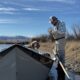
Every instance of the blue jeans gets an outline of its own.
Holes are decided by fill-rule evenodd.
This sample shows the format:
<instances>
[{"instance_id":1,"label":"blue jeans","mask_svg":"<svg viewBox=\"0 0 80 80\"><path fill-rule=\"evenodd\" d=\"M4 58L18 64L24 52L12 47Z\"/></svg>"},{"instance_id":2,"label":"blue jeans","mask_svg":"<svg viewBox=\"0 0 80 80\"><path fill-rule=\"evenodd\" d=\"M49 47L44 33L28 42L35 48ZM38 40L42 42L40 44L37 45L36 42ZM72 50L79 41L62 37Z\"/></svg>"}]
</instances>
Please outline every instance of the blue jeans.
<instances>
[{"instance_id":1,"label":"blue jeans","mask_svg":"<svg viewBox=\"0 0 80 80\"><path fill-rule=\"evenodd\" d=\"M59 60L61 61L64 66L65 63L65 51L63 50L59 50L58 53Z\"/></svg>"}]
</instances>

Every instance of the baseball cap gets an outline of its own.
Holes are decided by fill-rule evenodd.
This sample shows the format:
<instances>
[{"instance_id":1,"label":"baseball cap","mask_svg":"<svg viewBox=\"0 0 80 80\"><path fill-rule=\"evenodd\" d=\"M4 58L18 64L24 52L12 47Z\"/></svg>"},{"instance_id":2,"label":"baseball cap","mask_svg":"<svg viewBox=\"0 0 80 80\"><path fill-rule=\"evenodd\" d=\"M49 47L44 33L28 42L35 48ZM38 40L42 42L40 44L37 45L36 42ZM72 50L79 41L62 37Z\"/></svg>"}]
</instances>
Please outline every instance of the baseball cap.
<instances>
[{"instance_id":1,"label":"baseball cap","mask_svg":"<svg viewBox=\"0 0 80 80\"><path fill-rule=\"evenodd\" d=\"M52 16L48 19L52 20L56 20L58 19L54 16Z\"/></svg>"}]
</instances>

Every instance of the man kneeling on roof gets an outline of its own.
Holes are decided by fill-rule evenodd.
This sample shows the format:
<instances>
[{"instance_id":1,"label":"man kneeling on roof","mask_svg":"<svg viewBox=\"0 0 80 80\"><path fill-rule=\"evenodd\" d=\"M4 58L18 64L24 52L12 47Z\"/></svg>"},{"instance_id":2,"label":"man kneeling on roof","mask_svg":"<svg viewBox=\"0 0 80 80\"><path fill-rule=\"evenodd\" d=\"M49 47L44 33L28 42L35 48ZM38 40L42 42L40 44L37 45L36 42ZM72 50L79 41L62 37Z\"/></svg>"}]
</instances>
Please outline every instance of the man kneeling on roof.
<instances>
[{"instance_id":1,"label":"man kneeling on roof","mask_svg":"<svg viewBox=\"0 0 80 80\"><path fill-rule=\"evenodd\" d=\"M36 40L34 40L26 47L31 48L36 50L39 49L40 45L38 41Z\"/></svg>"}]
</instances>

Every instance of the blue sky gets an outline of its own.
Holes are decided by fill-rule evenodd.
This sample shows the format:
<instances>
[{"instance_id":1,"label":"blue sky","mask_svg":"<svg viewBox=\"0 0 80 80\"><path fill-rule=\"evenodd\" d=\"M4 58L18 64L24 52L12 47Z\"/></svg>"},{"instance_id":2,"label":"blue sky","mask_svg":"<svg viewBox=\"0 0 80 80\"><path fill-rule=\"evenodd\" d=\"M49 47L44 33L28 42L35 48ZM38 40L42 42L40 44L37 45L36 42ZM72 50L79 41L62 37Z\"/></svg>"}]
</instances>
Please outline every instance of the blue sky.
<instances>
[{"instance_id":1,"label":"blue sky","mask_svg":"<svg viewBox=\"0 0 80 80\"><path fill-rule=\"evenodd\" d=\"M25 36L31 36L29 37L36 36L42 34L47 34L48 32L48 28L53 26L49 23L49 17L51 16L55 16L59 18L59 20L64 21L68 30L71 31L71 29L72 25L76 23L76 24L80 24L80 0L0 0L0 36L16 36L20 35Z\"/></svg>"}]
</instances>

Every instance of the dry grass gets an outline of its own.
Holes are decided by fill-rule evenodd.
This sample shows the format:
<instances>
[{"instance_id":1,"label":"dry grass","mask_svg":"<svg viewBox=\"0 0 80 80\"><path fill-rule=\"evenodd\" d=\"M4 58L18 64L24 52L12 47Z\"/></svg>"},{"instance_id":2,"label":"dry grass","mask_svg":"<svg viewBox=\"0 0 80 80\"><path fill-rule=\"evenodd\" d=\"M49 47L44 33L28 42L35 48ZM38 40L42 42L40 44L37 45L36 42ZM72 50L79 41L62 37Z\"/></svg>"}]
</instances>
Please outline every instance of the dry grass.
<instances>
[{"instance_id":1,"label":"dry grass","mask_svg":"<svg viewBox=\"0 0 80 80\"><path fill-rule=\"evenodd\" d=\"M40 50L45 51L43 52L48 52L52 53L52 51L54 44L52 42L49 42L45 43L40 43Z\"/></svg>"},{"instance_id":2,"label":"dry grass","mask_svg":"<svg viewBox=\"0 0 80 80\"><path fill-rule=\"evenodd\" d=\"M77 71L78 70L79 71L80 70L79 65L80 67L80 41L69 41L66 43L65 50L65 58L66 66L69 66L67 67L72 68ZM40 49L41 50L45 52L49 52L52 53L52 48L53 50L54 43L50 42L46 42L48 43L40 43L41 46Z\"/></svg>"}]
</instances>

